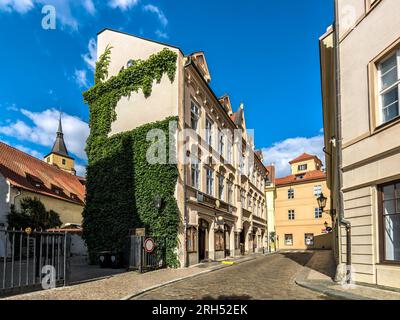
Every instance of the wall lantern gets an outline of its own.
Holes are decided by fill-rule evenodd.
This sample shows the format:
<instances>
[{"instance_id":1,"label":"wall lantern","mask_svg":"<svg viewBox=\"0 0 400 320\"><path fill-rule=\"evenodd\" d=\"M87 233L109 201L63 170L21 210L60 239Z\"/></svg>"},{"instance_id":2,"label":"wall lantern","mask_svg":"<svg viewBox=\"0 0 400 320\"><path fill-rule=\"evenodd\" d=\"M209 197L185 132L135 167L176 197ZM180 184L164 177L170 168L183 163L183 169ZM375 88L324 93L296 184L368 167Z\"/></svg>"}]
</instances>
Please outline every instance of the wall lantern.
<instances>
[{"instance_id":1,"label":"wall lantern","mask_svg":"<svg viewBox=\"0 0 400 320\"><path fill-rule=\"evenodd\" d=\"M154 198L154 205L156 208L158 212L159 212L162 206L163 201L160 195L158 193Z\"/></svg>"},{"instance_id":2,"label":"wall lantern","mask_svg":"<svg viewBox=\"0 0 400 320\"><path fill-rule=\"evenodd\" d=\"M224 217L222 216L218 216L216 220L217 220L217 225L221 226L224 225Z\"/></svg>"},{"instance_id":3,"label":"wall lantern","mask_svg":"<svg viewBox=\"0 0 400 320\"><path fill-rule=\"evenodd\" d=\"M319 197L317 199L319 207L322 210L324 210L325 206L326 208L327 199L323 194L322 192Z\"/></svg>"}]
</instances>

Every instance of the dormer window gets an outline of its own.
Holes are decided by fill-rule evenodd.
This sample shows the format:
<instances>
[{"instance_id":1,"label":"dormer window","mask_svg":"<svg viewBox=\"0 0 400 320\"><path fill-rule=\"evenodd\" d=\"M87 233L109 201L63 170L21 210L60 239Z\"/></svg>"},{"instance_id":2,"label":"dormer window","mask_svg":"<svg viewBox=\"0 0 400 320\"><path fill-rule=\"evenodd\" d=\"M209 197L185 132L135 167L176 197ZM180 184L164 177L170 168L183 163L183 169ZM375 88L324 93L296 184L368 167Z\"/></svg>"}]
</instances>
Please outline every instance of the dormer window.
<instances>
[{"instance_id":1,"label":"dormer window","mask_svg":"<svg viewBox=\"0 0 400 320\"><path fill-rule=\"evenodd\" d=\"M62 165L66 165L66 159L62 159Z\"/></svg>"},{"instance_id":2,"label":"dormer window","mask_svg":"<svg viewBox=\"0 0 400 320\"><path fill-rule=\"evenodd\" d=\"M296 180L302 180L304 178L304 174L299 174L301 175L296 175Z\"/></svg>"},{"instance_id":3,"label":"dormer window","mask_svg":"<svg viewBox=\"0 0 400 320\"><path fill-rule=\"evenodd\" d=\"M52 184L51 187L52 190L55 194L60 195L63 193L63 189L57 186Z\"/></svg>"},{"instance_id":4,"label":"dormer window","mask_svg":"<svg viewBox=\"0 0 400 320\"><path fill-rule=\"evenodd\" d=\"M70 198L74 200L79 200L77 195L73 193L70 193Z\"/></svg>"},{"instance_id":5,"label":"dormer window","mask_svg":"<svg viewBox=\"0 0 400 320\"><path fill-rule=\"evenodd\" d=\"M298 171L303 171L307 170L307 164L302 164L298 166Z\"/></svg>"},{"instance_id":6,"label":"dormer window","mask_svg":"<svg viewBox=\"0 0 400 320\"><path fill-rule=\"evenodd\" d=\"M40 179L39 178L34 176L30 174L26 174L28 180L34 187L38 188L42 188L44 186L44 182Z\"/></svg>"}]
</instances>

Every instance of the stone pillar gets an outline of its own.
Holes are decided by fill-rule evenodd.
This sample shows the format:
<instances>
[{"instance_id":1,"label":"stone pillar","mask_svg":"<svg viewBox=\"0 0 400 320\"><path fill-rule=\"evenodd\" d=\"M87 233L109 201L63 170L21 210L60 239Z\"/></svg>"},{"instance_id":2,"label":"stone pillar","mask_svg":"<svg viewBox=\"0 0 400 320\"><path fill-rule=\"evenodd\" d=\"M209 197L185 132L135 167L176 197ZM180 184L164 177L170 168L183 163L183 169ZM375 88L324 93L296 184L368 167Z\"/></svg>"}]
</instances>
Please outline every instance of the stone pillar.
<instances>
[{"instance_id":1,"label":"stone pillar","mask_svg":"<svg viewBox=\"0 0 400 320\"><path fill-rule=\"evenodd\" d=\"M232 226L230 230L230 235L229 233L230 241L230 256L233 257L235 256L235 237L236 235L234 230L234 226Z\"/></svg>"},{"instance_id":2,"label":"stone pillar","mask_svg":"<svg viewBox=\"0 0 400 320\"><path fill-rule=\"evenodd\" d=\"M208 234L209 242L209 259L214 260L215 260L215 221L212 221L210 224L210 228Z\"/></svg>"}]
</instances>

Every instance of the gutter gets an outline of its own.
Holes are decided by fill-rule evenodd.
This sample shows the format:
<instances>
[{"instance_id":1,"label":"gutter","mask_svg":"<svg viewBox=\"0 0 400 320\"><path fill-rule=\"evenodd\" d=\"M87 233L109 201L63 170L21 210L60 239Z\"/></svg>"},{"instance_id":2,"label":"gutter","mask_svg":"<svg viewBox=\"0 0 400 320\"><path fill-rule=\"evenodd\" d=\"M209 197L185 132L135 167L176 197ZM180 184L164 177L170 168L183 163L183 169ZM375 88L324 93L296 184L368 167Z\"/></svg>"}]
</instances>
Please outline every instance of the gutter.
<instances>
[{"instance_id":1,"label":"gutter","mask_svg":"<svg viewBox=\"0 0 400 320\"><path fill-rule=\"evenodd\" d=\"M183 181L184 209L184 267L189 267L189 258L187 244L187 228L188 224L187 203L187 167L185 162L186 158L186 154L184 146L182 149L183 155ZM183 105L183 117L182 130L185 130L186 102L185 104L186 93L186 89L185 76L186 72L185 67L186 69L186 63L183 68L183 97L182 101ZM189 59L191 63L191 60L190 56L188 59Z\"/></svg>"},{"instance_id":2,"label":"gutter","mask_svg":"<svg viewBox=\"0 0 400 320\"><path fill-rule=\"evenodd\" d=\"M337 174L337 193L339 197L338 200L339 224L346 227L346 264L347 268L346 273L346 279L349 284L351 280L351 222L344 218L344 200L342 188L343 188L343 172L342 153L342 149L341 108L340 60L340 51L339 28L339 21L338 19L339 15L338 0L334 0L335 21L334 26L334 52L336 89L336 97L334 113L335 119L335 131L337 135L336 147L338 151L336 154L338 167ZM340 261L342 261L342 256L340 253ZM333 148L333 144L331 141L331 148Z\"/></svg>"}]
</instances>

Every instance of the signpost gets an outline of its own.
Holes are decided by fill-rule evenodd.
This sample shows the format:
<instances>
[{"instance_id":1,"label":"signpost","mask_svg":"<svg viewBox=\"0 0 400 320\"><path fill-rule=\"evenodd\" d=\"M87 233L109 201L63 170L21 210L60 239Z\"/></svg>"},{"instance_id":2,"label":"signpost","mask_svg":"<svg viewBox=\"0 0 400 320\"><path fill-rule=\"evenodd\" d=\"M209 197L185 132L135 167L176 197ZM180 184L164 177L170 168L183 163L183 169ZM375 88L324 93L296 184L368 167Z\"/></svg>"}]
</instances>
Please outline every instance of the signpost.
<instances>
[{"instance_id":1,"label":"signpost","mask_svg":"<svg viewBox=\"0 0 400 320\"><path fill-rule=\"evenodd\" d=\"M147 238L144 243L144 248L147 253L152 253L154 250L156 245L155 244L154 240L151 238Z\"/></svg>"}]
</instances>

